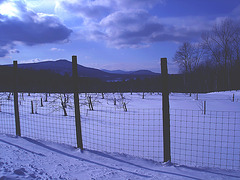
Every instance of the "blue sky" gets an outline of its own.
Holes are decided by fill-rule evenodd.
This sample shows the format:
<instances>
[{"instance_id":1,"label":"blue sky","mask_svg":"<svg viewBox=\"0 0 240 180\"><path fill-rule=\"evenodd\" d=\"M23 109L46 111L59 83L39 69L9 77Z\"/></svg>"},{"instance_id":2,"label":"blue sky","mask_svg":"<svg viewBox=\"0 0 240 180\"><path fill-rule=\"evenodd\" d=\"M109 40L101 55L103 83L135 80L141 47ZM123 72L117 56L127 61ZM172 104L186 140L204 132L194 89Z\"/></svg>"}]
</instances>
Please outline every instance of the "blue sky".
<instances>
[{"instance_id":1,"label":"blue sky","mask_svg":"<svg viewBox=\"0 0 240 180\"><path fill-rule=\"evenodd\" d=\"M160 72L160 57L168 57L169 73L178 73L178 66L172 61L174 54L181 43L185 41L198 42L201 38L202 32L210 30L213 25L225 18L229 17L235 20L240 20L240 0L50 0L0 0L0 64L10 64L14 60L18 60L19 63L36 62L51 60L66 59L71 60L71 55L77 55L79 64L90 67L113 70L131 70L148 69L156 72Z\"/></svg>"}]
</instances>

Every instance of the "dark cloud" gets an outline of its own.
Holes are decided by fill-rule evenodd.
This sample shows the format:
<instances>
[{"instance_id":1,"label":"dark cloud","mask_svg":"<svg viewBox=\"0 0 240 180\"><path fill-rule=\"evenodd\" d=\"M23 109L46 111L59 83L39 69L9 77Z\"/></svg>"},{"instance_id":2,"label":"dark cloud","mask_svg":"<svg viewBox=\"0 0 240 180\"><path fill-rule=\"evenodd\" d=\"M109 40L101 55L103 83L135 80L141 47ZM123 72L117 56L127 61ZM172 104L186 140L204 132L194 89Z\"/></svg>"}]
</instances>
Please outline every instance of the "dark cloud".
<instances>
[{"instance_id":1,"label":"dark cloud","mask_svg":"<svg viewBox=\"0 0 240 180\"><path fill-rule=\"evenodd\" d=\"M71 30L70 30L56 20L55 18L51 17L45 17L44 16L43 21L38 22L30 21L26 22L22 21L17 18L13 18L9 19L6 21L0 21L0 36L1 42L3 42L7 44L15 41L19 41L24 43L28 45L33 45L47 43L51 43L61 41L69 37Z\"/></svg>"},{"instance_id":2,"label":"dark cloud","mask_svg":"<svg viewBox=\"0 0 240 180\"><path fill-rule=\"evenodd\" d=\"M16 1L15 3L20 13L18 17L11 17L0 15L0 48L2 56L7 54L4 47L9 45L13 48L16 41L23 43L27 45L34 45L48 43L53 43L65 40L69 37L72 31L63 25L56 17L52 16L44 15L40 15L33 12L34 11L27 10L26 5L20 1Z\"/></svg>"},{"instance_id":3,"label":"dark cloud","mask_svg":"<svg viewBox=\"0 0 240 180\"><path fill-rule=\"evenodd\" d=\"M201 31L197 31L189 30L183 28L177 29L173 26L161 23L160 19L156 17L150 15L147 11L141 10L134 10L130 11L120 11L113 13L105 18L99 23L100 27L96 27L100 30L95 30L91 32L91 38L97 40L101 39L106 41L109 46L119 48L133 48L146 47L153 43L158 42L168 41L181 42L188 40L192 40L193 38L200 37Z\"/></svg>"},{"instance_id":4,"label":"dark cloud","mask_svg":"<svg viewBox=\"0 0 240 180\"><path fill-rule=\"evenodd\" d=\"M164 2L167 0L115 0L103 1L97 0L93 1L87 0L80 0L76 3L65 1L61 3L63 7L70 12L75 13L79 13L82 19L87 19L83 25L83 32L80 32L81 36L90 39L98 41L101 40L106 42L110 47L121 48L129 48L144 47L148 46L152 43L158 42L169 41L180 42L193 39L190 38L200 37L201 31L191 29L192 27L179 25L179 19L175 20L175 22L170 23L166 20L164 22L159 18L150 14L148 9L156 5ZM187 20L191 23L191 19ZM178 25L174 24L176 22Z\"/></svg>"},{"instance_id":5,"label":"dark cloud","mask_svg":"<svg viewBox=\"0 0 240 180\"><path fill-rule=\"evenodd\" d=\"M109 39L110 45L112 42L112 44L121 48L122 47L139 47L143 46L144 47L150 43L152 43L151 41L153 38L154 40L157 33L164 31L164 26L160 24L156 23L146 23L146 24L137 28L134 29L136 30L126 30L118 32L116 37L114 38Z\"/></svg>"}]
</instances>

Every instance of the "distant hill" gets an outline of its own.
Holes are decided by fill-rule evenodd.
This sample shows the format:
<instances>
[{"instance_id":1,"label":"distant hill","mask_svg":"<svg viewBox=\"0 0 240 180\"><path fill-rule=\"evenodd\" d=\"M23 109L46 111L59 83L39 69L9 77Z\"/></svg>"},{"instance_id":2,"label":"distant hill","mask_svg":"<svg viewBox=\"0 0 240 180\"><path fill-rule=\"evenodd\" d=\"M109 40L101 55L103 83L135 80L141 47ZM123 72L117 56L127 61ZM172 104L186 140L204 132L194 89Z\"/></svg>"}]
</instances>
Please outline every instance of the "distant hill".
<instances>
[{"instance_id":1,"label":"distant hill","mask_svg":"<svg viewBox=\"0 0 240 180\"><path fill-rule=\"evenodd\" d=\"M130 71L130 72L118 70L116 71L101 70L93 68L85 67L81 65L78 65L78 75L79 77L83 77L98 78L105 81L119 81L129 79L134 79L138 78L143 79L147 77L156 76L160 75L161 74L150 72L152 71L145 70L133 71L135 72ZM52 72L57 73L62 75L66 75L71 76L72 74L72 64L71 62L67 60L61 59L62 60L52 61L48 61L36 63L32 63L18 64L18 67L22 69L37 70L48 70ZM13 65L9 65L7 66L11 66Z\"/></svg>"},{"instance_id":2,"label":"distant hill","mask_svg":"<svg viewBox=\"0 0 240 180\"><path fill-rule=\"evenodd\" d=\"M110 70L102 69L102 71L113 74L118 74L133 75L153 75L151 76L160 75L157 73L155 73L151 71L147 70L130 71L114 70Z\"/></svg>"},{"instance_id":3,"label":"distant hill","mask_svg":"<svg viewBox=\"0 0 240 180\"><path fill-rule=\"evenodd\" d=\"M147 70L140 70L130 73L132 75L146 75L155 76L160 74L156 73L155 73L151 71Z\"/></svg>"},{"instance_id":4,"label":"distant hill","mask_svg":"<svg viewBox=\"0 0 240 180\"><path fill-rule=\"evenodd\" d=\"M72 74L72 64L70 61L64 60L58 60L56 61L50 61L35 63L33 63L19 64L18 67L23 69L40 70L47 70L63 75L69 74L67 75L71 76ZM97 69L85 67L80 65L78 65L78 75L81 77L108 77L108 73L106 73Z\"/></svg>"},{"instance_id":5,"label":"distant hill","mask_svg":"<svg viewBox=\"0 0 240 180\"><path fill-rule=\"evenodd\" d=\"M134 71L130 71L116 70L111 70L101 69L102 71L113 74L130 74Z\"/></svg>"}]
</instances>

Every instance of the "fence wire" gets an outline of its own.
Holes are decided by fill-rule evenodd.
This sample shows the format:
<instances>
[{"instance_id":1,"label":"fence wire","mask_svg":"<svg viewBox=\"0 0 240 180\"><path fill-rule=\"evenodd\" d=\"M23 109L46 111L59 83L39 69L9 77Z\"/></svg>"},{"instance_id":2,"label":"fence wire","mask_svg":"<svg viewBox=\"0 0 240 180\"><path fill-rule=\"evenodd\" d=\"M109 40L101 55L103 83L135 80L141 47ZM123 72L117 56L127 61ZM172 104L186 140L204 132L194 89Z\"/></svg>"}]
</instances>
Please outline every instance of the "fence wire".
<instances>
[{"instance_id":1,"label":"fence wire","mask_svg":"<svg viewBox=\"0 0 240 180\"><path fill-rule=\"evenodd\" d=\"M88 95L80 94L80 108L82 132L83 144L84 148L99 151L122 153L127 155L131 155L160 162L163 162L163 138L162 109L127 109L123 106L113 105L115 100L109 97L107 104L111 104L112 107L108 107L96 101L102 96L93 99L93 109L88 103L90 99ZM170 114L171 130L170 134L171 138L171 152L172 162L178 164L192 166L211 167L240 170L240 112L207 111L205 115L202 111L190 110L170 109ZM46 140L76 146L76 133L74 107L73 94L37 94L19 93L19 111L21 132L22 136L38 139ZM0 100L0 133L11 134L15 135L15 121L13 96L9 93L1 93Z\"/></svg>"},{"instance_id":2,"label":"fence wire","mask_svg":"<svg viewBox=\"0 0 240 180\"><path fill-rule=\"evenodd\" d=\"M101 151L122 153L148 159L151 159L157 161L162 161L163 157L163 145L162 128L161 113L160 109L151 109L147 110L141 109L133 110L129 109L126 113L123 109L111 108L100 108L91 112L87 109L81 109L82 115L82 121L83 137L84 147L95 150Z\"/></svg>"},{"instance_id":3,"label":"fence wire","mask_svg":"<svg viewBox=\"0 0 240 180\"><path fill-rule=\"evenodd\" d=\"M228 169L229 168L236 169L240 169L240 112L227 112L209 111L204 115L202 111L186 110L171 110L171 146L172 161L177 163L186 165L195 166L215 167Z\"/></svg>"},{"instance_id":4,"label":"fence wire","mask_svg":"<svg viewBox=\"0 0 240 180\"><path fill-rule=\"evenodd\" d=\"M29 137L34 139L38 139L45 140L76 146L76 132L75 123L74 110L71 104L73 104L73 99L69 98L74 95L68 94L67 96L62 94L51 94L23 93L19 93L19 113L20 119L21 135L25 137ZM67 97L69 102L66 102L66 106L67 115L65 115L62 106L62 101L64 102Z\"/></svg>"},{"instance_id":5,"label":"fence wire","mask_svg":"<svg viewBox=\"0 0 240 180\"><path fill-rule=\"evenodd\" d=\"M0 96L0 133L11 134L15 134L16 132L15 125L15 121L14 106L13 95L10 93L1 93Z\"/></svg>"}]
</instances>

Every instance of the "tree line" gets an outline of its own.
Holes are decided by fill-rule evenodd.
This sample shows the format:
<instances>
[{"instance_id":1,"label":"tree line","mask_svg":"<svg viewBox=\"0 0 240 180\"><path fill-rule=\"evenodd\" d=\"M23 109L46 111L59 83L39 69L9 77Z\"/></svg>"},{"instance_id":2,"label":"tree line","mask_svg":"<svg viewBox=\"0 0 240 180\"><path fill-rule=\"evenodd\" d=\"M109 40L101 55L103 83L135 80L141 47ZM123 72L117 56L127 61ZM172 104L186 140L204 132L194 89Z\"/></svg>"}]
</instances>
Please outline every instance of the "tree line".
<instances>
[{"instance_id":1,"label":"tree line","mask_svg":"<svg viewBox=\"0 0 240 180\"><path fill-rule=\"evenodd\" d=\"M180 71L184 76L184 85L186 91L202 90L207 91L214 91L225 90L240 89L240 83L239 79L240 75L240 27L239 22L234 21L228 18L226 18L212 27L212 29L207 32L202 33L201 41L195 43L189 42L183 42L179 47L175 54L173 60L178 64Z\"/></svg>"}]
</instances>

